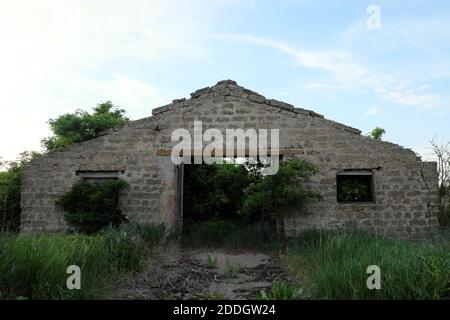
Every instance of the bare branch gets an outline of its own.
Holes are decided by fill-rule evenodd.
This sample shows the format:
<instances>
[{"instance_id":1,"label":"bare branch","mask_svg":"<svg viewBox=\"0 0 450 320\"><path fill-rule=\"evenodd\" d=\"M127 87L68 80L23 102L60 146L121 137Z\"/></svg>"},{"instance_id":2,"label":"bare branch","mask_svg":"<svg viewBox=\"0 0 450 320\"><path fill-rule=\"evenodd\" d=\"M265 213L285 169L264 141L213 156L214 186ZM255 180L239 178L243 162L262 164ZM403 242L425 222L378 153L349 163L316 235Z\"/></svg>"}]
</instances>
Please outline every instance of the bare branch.
<instances>
[{"instance_id":1,"label":"bare branch","mask_svg":"<svg viewBox=\"0 0 450 320\"><path fill-rule=\"evenodd\" d=\"M437 136L434 136L430 142L433 152L437 159L437 163L439 176L439 185L448 185L450 177L450 142L448 141L443 143L439 142Z\"/></svg>"}]
</instances>

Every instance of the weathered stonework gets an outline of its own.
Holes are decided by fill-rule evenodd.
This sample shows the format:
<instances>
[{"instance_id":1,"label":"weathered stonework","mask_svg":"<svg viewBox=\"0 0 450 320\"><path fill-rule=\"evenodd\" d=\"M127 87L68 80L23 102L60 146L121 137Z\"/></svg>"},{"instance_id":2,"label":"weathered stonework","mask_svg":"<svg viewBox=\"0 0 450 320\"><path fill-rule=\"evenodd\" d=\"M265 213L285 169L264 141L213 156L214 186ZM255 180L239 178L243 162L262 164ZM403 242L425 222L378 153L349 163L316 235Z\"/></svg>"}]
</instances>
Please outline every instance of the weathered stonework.
<instances>
[{"instance_id":1,"label":"weathered stonework","mask_svg":"<svg viewBox=\"0 0 450 320\"><path fill-rule=\"evenodd\" d=\"M203 88L192 93L190 99L175 99L171 104L153 109L153 116L131 122L124 126L105 131L98 138L51 153L29 164L23 171L22 204L22 232L66 230L67 226L63 218L63 212L55 206L55 200L61 194L69 190L80 177L76 172L85 171L117 171L119 177L129 182L129 188L121 195L120 205L124 213L133 221L165 223L170 227L180 223L180 217L176 212L176 169L170 159L170 150L176 143L171 142L171 132L177 128L185 128L192 131L194 121L199 120L203 121L203 129L218 128L224 133L226 128L280 129L280 146L284 159L306 159L315 164L320 171L310 182L310 187L322 195L323 200L309 206L306 213L299 213L285 220L285 231L291 235L310 228L343 229L356 228L383 235L402 237L418 236L437 224L438 196L438 182L436 164L432 162L421 162L412 151L391 143L375 140L362 135L357 129L326 119L320 114L271 99L237 85L235 81L225 80L212 87ZM373 171L375 195L375 203L361 203L343 204L336 201L336 172L345 169L369 169Z\"/></svg>"}]
</instances>

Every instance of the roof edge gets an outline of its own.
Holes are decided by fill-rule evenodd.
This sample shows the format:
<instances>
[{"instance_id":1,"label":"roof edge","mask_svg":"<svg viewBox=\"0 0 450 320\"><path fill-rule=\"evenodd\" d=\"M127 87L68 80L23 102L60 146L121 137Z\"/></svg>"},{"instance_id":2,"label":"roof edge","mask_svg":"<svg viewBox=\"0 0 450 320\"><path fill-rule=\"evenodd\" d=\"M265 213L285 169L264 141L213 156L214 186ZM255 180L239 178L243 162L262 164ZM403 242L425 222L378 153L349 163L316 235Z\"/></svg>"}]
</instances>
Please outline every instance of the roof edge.
<instances>
[{"instance_id":1,"label":"roof edge","mask_svg":"<svg viewBox=\"0 0 450 320\"><path fill-rule=\"evenodd\" d=\"M156 115L178 108L188 105L191 101L216 91L223 90L224 95L233 96L237 96L246 99L255 103L277 108L298 114L318 118L323 118L323 119L331 122L332 126L342 129L350 133L361 135L361 130L327 119L321 114L314 111L295 106L291 104L275 99L269 99L258 93L238 85L236 81L232 80L222 80L212 87L205 87L192 92L189 99L183 98L179 99L175 99L169 104L152 109L152 115ZM238 92L241 94L232 94Z\"/></svg>"}]
</instances>

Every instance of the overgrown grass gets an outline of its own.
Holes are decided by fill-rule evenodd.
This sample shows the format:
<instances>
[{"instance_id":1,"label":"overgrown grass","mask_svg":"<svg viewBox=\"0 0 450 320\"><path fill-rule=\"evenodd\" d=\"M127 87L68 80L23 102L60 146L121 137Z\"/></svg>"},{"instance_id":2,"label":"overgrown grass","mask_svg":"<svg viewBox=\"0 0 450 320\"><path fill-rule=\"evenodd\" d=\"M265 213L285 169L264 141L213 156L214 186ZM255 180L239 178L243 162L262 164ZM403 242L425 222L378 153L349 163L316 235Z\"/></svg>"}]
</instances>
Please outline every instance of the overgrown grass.
<instances>
[{"instance_id":1,"label":"overgrown grass","mask_svg":"<svg viewBox=\"0 0 450 320\"><path fill-rule=\"evenodd\" d=\"M164 227L149 225L133 225L129 224L119 229L108 228L95 235L68 234L14 235L0 234L0 299L51 299L94 298L101 297L102 290L109 280L119 273L138 271L150 249L164 237ZM66 285L67 279L70 275L66 273L67 267L71 265L78 265L81 270L81 290L69 290Z\"/></svg>"},{"instance_id":2,"label":"overgrown grass","mask_svg":"<svg viewBox=\"0 0 450 320\"><path fill-rule=\"evenodd\" d=\"M261 291L260 294L259 299L264 300L294 300L302 298L302 289L295 287L292 283L282 282L277 281L272 285L271 292L267 293L265 291Z\"/></svg>"},{"instance_id":3,"label":"overgrown grass","mask_svg":"<svg viewBox=\"0 0 450 320\"><path fill-rule=\"evenodd\" d=\"M427 244L385 239L362 233L330 232L322 232L316 231L307 233L301 237L290 242L287 250L286 257L289 265L307 287L310 297L321 299L450 299L450 242L443 241L438 244ZM378 265L381 270L381 290L369 290L366 285L368 276L367 267L371 265Z\"/></svg>"},{"instance_id":4,"label":"overgrown grass","mask_svg":"<svg viewBox=\"0 0 450 320\"><path fill-rule=\"evenodd\" d=\"M214 248L237 249L242 248L247 249L270 250L278 249L283 246L283 242L277 237L276 232L272 226L264 224L238 224L221 220L216 221L207 221L186 226L180 236L181 240L181 244L185 247L196 248Z\"/></svg>"},{"instance_id":5,"label":"overgrown grass","mask_svg":"<svg viewBox=\"0 0 450 320\"><path fill-rule=\"evenodd\" d=\"M211 221L187 227L179 238L182 245L190 247L208 247L234 249L281 250L289 267L298 277L298 287L293 283L275 283L270 293L262 295L261 299L289 299L306 298L329 299L450 299L450 233L442 232L436 234L425 243L390 240L356 232L331 232L311 231L287 242L278 238L272 227L261 225L239 225L222 221ZM165 240L165 229L161 226L128 224L120 228L109 228L95 235L68 234L16 235L0 234L0 299L78 299L103 298L109 283L120 274L139 271L154 247ZM381 270L381 290L369 290L366 286L368 275L366 271L369 265L378 265ZM81 267L81 290L69 290L66 286L68 275L66 271L71 264ZM211 267L215 264L211 258Z\"/></svg>"}]
</instances>

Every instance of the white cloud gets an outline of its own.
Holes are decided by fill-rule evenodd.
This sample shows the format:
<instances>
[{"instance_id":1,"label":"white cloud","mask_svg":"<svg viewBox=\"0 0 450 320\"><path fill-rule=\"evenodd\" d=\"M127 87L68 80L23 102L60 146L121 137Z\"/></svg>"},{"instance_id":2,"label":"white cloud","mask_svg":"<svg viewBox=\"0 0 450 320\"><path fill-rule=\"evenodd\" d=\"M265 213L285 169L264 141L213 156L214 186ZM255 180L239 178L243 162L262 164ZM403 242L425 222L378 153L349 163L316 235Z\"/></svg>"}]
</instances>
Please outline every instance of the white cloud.
<instances>
[{"instance_id":1,"label":"white cloud","mask_svg":"<svg viewBox=\"0 0 450 320\"><path fill-rule=\"evenodd\" d=\"M148 60L162 59L161 52L165 55L179 55L195 59L204 56L205 50L195 39L205 25L198 23L192 23L192 18L202 18L201 10L189 1L100 1L96 0L84 1L66 1L42 0L38 2L22 1L9 1L2 5L0 31L9 46L5 47L9 51L24 57L42 59L53 64L81 63L86 62L93 64L102 61L131 56Z\"/></svg>"},{"instance_id":2,"label":"white cloud","mask_svg":"<svg viewBox=\"0 0 450 320\"><path fill-rule=\"evenodd\" d=\"M428 90L431 86L428 84L426 84L421 86L417 89L420 91L423 91Z\"/></svg>"},{"instance_id":3,"label":"white cloud","mask_svg":"<svg viewBox=\"0 0 450 320\"><path fill-rule=\"evenodd\" d=\"M293 58L296 63L303 67L312 68L326 71L332 76L328 83L320 82L312 82L305 85L305 88L317 90L320 89L357 89L360 91L366 89L370 90L381 98L398 104L416 106L428 108L435 107L443 105L443 100L441 96L437 94L423 94L418 92L425 90L423 86L419 88L414 87L411 80L400 77L393 74L381 74L372 68L364 64L359 62L355 56L347 52L340 50L326 50L318 51L297 48L280 41L258 37L251 35L220 35L219 38L259 45L275 49L285 53Z\"/></svg>"},{"instance_id":4,"label":"white cloud","mask_svg":"<svg viewBox=\"0 0 450 320\"><path fill-rule=\"evenodd\" d=\"M339 76L340 78L351 79L360 78L369 71L366 68L356 63L354 57L343 51L335 50L319 51L315 51L303 49L299 49L279 41L258 37L251 35L220 35L219 38L245 42L264 46L279 50L294 58L298 64L309 68L315 68L327 71Z\"/></svg>"},{"instance_id":5,"label":"white cloud","mask_svg":"<svg viewBox=\"0 0 450 320\"><path fill-rule=\"evenodd\" d=\"M432 108L441 105L441 96L434 94L419 94L412 90L408 91L399 92L397 91L390 92L382 96L383 99L393 101L396 103L403 105L416 106L427 108Z\"/></svg>"},{"instance_id":6,"label":"white cloud","mask_svg":"<svg viewBox=\"0 0 450 320\"><path fill-rule=\"evenodd\" d=\"M46 121L65 112L71 112L76 108L88 109L104 100L111 100L128 110L132 117L150 116L152 108L166 101L167 95L153 84L121 71L122 60L137 61L142 64L167 60L174 58L189 61L195 61L205 58L208 53L202 41L212 20L209 14L210 7L194 1L146 1L132 0L102 1L98 0L80 1L67 1L51 0L29 1L18 0L0 2L0 98L1 104L0 135L11 139L3 139L0 148L0 157L13 160L20 151L40 148L39 140L49 134Z\"/></svg>"},{"instance_id":7,"label":"white cloud","mask_svg":"<svg viewBox=\"0 0 450 320\"><path fill-rule=\"evenodd\" d=\"M118 72L113 72L110 80L100 81L77 77L70 81L74 85L73 92L85 92L89 97L94 97L98 100L111 100L115 104L119 105L126 108L128 114L134 119L149 116L152 108L156 107L168 102L169 97L157 87L146 82ZM90 101L87 101L83 104L88 105Z\"/></svg>"}]
</instances>

